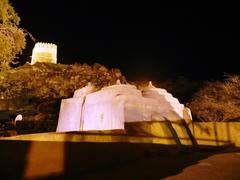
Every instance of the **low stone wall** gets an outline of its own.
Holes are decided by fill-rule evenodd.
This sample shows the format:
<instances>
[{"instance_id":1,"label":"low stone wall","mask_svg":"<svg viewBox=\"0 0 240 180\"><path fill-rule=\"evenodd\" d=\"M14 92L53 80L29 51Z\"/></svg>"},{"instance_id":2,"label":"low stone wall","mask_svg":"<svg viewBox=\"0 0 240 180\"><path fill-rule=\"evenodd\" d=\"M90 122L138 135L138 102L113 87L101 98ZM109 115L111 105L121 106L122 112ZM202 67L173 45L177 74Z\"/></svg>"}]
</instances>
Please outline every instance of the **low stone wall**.
<instances>
[{"instance_id":1,"label":"low stone wall","mask_svg":"<svg viewBox=\"0 0 240 180\"><path fill-rule=\"evenodd\" d=\"M20 140L27 140L27 138L33 138L30 140L43 141L71 141L82 142L99 142L99 140L106 142L116 142L120 141L135 142L135 141L140 142L146 141L147 143L160 144L165 144L172 145L176 144L176 136L174 137L171 131L164 122L137 122L133 123L126 123L124 133L120 133L119 136L110 136L116 133L103 133L105 135L109 137L107 139L103 138L102 133L103 132L97 132L95 135L93 134L90 136L94 138L86 138L84 134L90 132L54 133L55 129L48 129L47 132L53 131L52 133L34 134L36 135L31 134L23 136L14 136L9 139L19 140L18 137L23 138ZM234 144L236 147L240 147L240 122L215 122L217 123L209 122L190 122L187 127L180 122L173 122L172 126L176 133L178 140L184 145L192 145L194 144L191 138L190 138L188 130L191 132L196 143L200 145L205 145L218 146ZM39 132L46 132L46 128L54 127L56 122L52 121L46 122L31 122L29 123L19 122L18 126L19 128L18 134L34 133ZM130 137L136 138L132 141ZM100 139L96 138L97 136L101 136ZM70 136L70 139L66 138L66 136ZM24 131L20 132L22 128ZM79 138L72 138L76 136ZM50 122L51 126L48 126Z\"/></svg>"},{"instance_id":2,"label":"low stone wall","mask_svg":"<svg viewBox=\"0 0 240 180\"><path fill-rule=\"evenodd\" d=\"M202 145L206 145L219 146L233 144L237 147L240 147L240 122L189 122L188 127L197 143L197 144ZM161 122L149 122L147 123L126 123L125 127L128 133L133 134L152 135L161 138L161 142L159 143L166 144L174 144L175 142L172 134L168 128L167 128L165 123ZM172 125L177 134L178 137L181 143L185 145L191 145L192 143L186 128L181 122L173 122Z\"/></svg>"},{"instance_id":3,"label":"low stone wall","mask_svg":"<svg viewBox=\"0 0 240 180\"><path fill-rule=\"evenodd\" d=\"M226 142L233 143L235 146L240 147L240 122L196 122L189 124L189 128L190 128L193 135L199 144L210 145L221 145L221 144Z\"/></svg>"}]
</instances>

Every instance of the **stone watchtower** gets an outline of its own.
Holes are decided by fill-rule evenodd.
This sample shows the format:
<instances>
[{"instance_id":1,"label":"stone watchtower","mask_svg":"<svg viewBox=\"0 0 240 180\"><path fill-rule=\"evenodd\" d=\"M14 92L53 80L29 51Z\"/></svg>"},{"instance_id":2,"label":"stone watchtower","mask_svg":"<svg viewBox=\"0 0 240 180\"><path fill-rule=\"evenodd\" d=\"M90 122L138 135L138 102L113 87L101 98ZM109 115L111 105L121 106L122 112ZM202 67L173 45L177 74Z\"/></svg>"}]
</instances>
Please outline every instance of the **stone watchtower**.
<instances>
[{"instance_id":1,"label":"stone watchtower","mask_svg":"<svg viewBox=\"0 0 240 180\"><path fill-rule=\"evenodd\" d=\"M57 61L57 45L51 43L47 43L40 42L36 43L33 49L32 54L31 64L33 64L37 62L40 62L55 63L56 65Z\"/></svg>"}]
</instances>

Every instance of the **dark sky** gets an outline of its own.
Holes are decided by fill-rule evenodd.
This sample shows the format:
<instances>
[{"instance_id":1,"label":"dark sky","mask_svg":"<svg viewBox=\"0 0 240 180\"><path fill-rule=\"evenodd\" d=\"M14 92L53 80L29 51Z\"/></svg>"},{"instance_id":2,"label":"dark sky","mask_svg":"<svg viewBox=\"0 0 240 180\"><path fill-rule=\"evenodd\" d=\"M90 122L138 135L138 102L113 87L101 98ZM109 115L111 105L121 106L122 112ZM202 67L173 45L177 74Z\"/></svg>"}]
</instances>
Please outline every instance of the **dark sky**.
<instances>
[{"instance_id":1,"label":"dark sky","mask_svg":"<svg viewBox=\"0 0 240 180\"><path fill-rule=\"evenodd\" d=\"M109 4L82 2L75 0L41 0L25 1L13 0L11 1L22 20L20 25L32 33L35 38L39 41L56 43L58 46L58 62L67 64L77 62L92 64L96 62L106 65L108 67L115 67L120 68L125 75L130 79L137 80L149 79L156 80L164 78L174 78L180 76L184 76L191 79L221 79L224 73L240 73L240 66L239 58L235 56L234 40L235 36L233 32L235 21L232 10L226 7L218 8L165 8L160 5L154 4ZM24 56L29 58L33 44L30 43Z\"/></svg>"}]
</instances>

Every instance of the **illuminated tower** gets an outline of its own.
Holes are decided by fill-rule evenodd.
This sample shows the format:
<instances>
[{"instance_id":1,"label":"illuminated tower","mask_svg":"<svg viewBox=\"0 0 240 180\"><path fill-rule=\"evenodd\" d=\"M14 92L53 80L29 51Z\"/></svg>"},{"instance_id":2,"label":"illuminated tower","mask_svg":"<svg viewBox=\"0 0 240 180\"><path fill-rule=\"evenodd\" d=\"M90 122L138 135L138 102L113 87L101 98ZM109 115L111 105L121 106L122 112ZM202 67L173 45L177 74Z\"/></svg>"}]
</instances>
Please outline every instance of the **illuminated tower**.
<instances>
[{"instance_id":1,"label":"illuminated tower","mask_svg":"<svg viewBox=\"0 0 240 180\"><path fill-rule=\"evenodd\" d=\"M31 64L33 64L37 62L56 63L55 64L57 63L57 45L51 43L47 43L39 42L37 43L36 43L33 49L32 54Z\"/></svg>"}]
</instances>

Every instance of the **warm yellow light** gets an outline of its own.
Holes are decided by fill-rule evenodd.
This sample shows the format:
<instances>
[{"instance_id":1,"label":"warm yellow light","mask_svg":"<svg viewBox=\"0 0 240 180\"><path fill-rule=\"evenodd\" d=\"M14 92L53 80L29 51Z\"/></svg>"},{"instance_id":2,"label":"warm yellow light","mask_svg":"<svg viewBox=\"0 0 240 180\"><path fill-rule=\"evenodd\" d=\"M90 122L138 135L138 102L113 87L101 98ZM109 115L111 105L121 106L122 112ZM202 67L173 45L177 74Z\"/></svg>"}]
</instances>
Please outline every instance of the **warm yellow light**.
<instances>
[{"instance_id":1,"label":"warm yellow light","mask_svg":"<svg viewBox=\"0 0 240 180\"><path fill-rule=\"evenodd\" d=\"M31 64L33 64L37 62L40 62L55 63L56 65L57 61L57 45L50 43L45 43L39 42L37 43L36 43L33 49L32 53L32 57Z\"/></svg>"}]
</instances>

